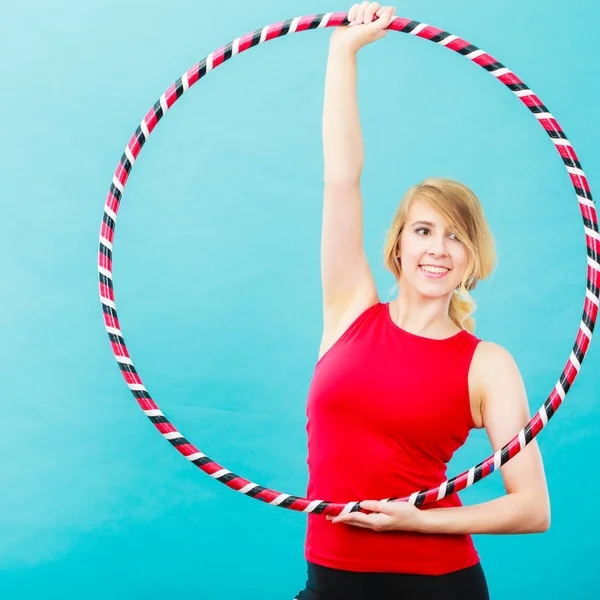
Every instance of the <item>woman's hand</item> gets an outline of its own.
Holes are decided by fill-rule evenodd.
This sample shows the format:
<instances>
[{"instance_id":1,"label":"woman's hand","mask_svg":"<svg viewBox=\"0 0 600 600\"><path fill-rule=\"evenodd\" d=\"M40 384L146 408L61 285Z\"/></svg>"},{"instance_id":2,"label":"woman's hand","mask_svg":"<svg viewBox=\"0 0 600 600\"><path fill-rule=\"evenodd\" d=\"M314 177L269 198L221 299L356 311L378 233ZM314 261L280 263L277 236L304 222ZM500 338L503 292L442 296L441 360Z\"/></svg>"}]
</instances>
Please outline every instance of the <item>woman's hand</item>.
<instances>
[{"instance_id":1,"label":"woman's hand","mask_svg":"<svg viewBox=\"0 0 600 600\"><path fill-rule=\"evenodd\" d=\"M361 512L355 512L334 517L326 517L334 523L344 523L377 531L391 531L396 530L424 532L426 527L425 512L413 505L405 502L392 502L364 501L359 504L364 509L372 512L368 515Z\"/></svg>"},{"instance_id":2,"label":"woman's hand","mask_svg":"<svg viewBox=\"0 0 600 600\"><path fill-rule=\"evenodd\" d=\"M395 8L391 6L382 7L378 2L365 2L354 4L348 12L348 20L357 25L351 26L342 26L335 29L331 37L331 45L334 49L347 48L354 52L356 52L365 45L371 43L384 37L387 33L386 29L392 21L395 15Z\"/></svg>"}]
</instances>

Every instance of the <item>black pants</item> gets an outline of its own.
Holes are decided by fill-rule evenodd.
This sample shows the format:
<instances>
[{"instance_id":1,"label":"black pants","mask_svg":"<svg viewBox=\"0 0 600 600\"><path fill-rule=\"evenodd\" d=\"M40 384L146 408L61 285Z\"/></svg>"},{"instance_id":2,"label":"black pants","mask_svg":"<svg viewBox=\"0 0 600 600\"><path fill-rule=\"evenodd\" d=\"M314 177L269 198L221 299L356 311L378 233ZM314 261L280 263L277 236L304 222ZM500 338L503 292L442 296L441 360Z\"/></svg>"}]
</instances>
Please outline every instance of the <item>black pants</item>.
<instances>
[{"instance_id":1,"label":"black pants","mask_svg":"<svg viewBox=\"0 0 600 600\"><path fill-rule=\"evenodd\" d=\"M464 600L489 600L489 593L485 576L480 562L471 567L438 576L392 573L369 573L348 571L329 568L308 562L308 577L306 588L295 596L297 600Z\"/></svg>"}]
</instances>

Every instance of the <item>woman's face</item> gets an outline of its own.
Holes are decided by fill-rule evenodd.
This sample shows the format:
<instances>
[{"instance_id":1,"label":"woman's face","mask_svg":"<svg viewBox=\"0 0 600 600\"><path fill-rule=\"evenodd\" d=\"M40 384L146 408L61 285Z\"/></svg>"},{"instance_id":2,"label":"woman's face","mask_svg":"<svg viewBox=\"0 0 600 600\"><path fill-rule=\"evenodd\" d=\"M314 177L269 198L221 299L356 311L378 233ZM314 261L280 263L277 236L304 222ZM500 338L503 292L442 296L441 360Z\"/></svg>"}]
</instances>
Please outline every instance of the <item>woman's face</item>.
<instances>
[{"instance_id":1,"label":"woman's face","mask_svg":"<svg viewBox=\"0 0 600 600\"><path fill-rule=\"evenodd\" d=\"M455 235L446 219L431 208L422 200L416 199L410 207L407 220L401 236L400 255L402 269L401 276L425 297L440 297L450 294L459 285L468 264L468 256L467 249Z\"/></svg>"}]
</instances>

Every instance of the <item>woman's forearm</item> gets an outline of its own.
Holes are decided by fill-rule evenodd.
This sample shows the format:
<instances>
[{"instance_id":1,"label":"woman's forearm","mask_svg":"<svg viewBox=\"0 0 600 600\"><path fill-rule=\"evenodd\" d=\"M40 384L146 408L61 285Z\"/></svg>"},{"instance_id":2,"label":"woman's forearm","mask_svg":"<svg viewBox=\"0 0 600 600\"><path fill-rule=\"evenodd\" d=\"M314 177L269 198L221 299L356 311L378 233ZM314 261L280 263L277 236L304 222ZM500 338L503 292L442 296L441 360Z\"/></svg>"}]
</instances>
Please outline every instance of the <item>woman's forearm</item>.
<instances>
[{"instance_id":1,"label":"woman's forearm","mask_svg":"<svg viewBox=\"0 0 600 600\"><path fill-rule=\"evenodd\" d=\"M509 534L540 533L546 531L550 524L550 511L549 506L535 501L524 494L512 493L490 501L470 506L422 510L423 526L421 533L470 534Z\"/></svg>"},{"instance_id":2,"label":"woman's forearm","mask_svg":"<svg viewBox=\"0 0 600 600\"><path fill-rule=\"evenodd\" d=\"M324 183L355 182L360 180L364 159L364 149L359 116L357 96L357 57L355 51L347 47L332 45L329 50L325 87L323 123Z\"/></svg>"}]
</instances>

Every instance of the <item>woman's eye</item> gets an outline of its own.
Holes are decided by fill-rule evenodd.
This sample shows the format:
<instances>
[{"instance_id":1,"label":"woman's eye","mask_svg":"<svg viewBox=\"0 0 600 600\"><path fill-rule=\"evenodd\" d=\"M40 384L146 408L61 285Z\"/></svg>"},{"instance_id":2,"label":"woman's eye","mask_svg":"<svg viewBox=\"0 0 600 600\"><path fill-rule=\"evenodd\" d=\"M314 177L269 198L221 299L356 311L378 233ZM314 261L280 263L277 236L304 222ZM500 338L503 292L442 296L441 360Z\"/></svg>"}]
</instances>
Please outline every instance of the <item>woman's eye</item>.
<instances>
[{"instance_id":1,"label":"woman's eye","mask_svg":"<svg viewBox=\"0 0 600 600\"><path fill-rule=\"evenodd\" d=\"M415 230L419 235L422 232L426 232L430 231L426 228L417 228L419 229Z\"/></svg>"}]
</instances>

